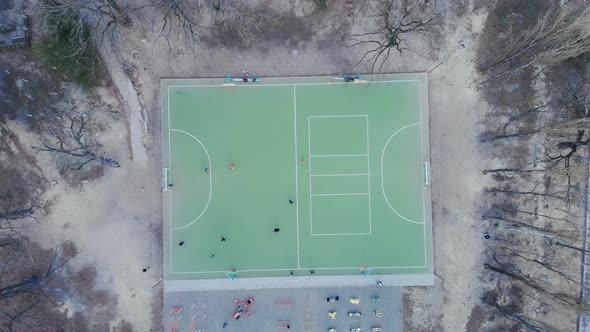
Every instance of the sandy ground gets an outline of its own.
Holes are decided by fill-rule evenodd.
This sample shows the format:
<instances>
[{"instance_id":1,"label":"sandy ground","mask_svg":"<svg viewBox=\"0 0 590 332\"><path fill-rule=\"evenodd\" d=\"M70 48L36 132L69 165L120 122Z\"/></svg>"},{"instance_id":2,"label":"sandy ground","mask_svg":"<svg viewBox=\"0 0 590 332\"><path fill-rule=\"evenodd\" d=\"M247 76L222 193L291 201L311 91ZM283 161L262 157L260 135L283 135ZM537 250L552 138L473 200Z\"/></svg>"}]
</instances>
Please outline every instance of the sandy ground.
<instances>
[{"instance_id":1,"label":"sandy ground","mask_svg":"<svg viewBox=\"0 0 590 332\"><path fill-rule=\"evenodd\" d=\"M452 331L479 331L478 327L468 325L472 313L478 311L477 307L480 302L479 296L484 287L478 277L481 266L483 232L479 226L477 213L479 191L485 186L485 180L481 173L481 167L475 131L478 125L478 108L485 107L474 87L475 72L472 63L475 52L475 40L485 21L486 13L480 13L468 19L458 22L455 32L448 37L452 45L461 41L466 44L466 48L457 50L449 57L447 62L430 73L431 154L433 173L433 236L434 240L435 288L404 288L405 322L411 331L433 331L437 330Z\"/></svg>"},{"instance_id":2,"label":"sandy ground","mask_svg":"<svg viewBox=\"0 0 590 332\"><path fill-rule=\"evenodd\" d=\"M137 330L148 331L151 326L150 313L153 294L158 295L158 288L151 289L160 279L161 261L159 240L157 236L160 230L160 189L156 180L146 181L150 176L147 167L129 158L125 117L112 118L109 111L119 111L115 96L103 90L99 99L104 102L95 116L104 127L99 139L111 156L122 164L120 168L106 170L105 175L99 179L81 183L80 187L72 186L65 182L57 172L53 156L48 153L36 153L37 164L43 171L46 178L53 184L45 194L45 199L52 202L48 216L41 219L41 224L37 234L31 234L34 240L48 248L61 239L73 240L81 251L68 267L68 272L71 276L86 267L95 267L97 271L95 288L81 291L105 290L112 295L107 308L86 308L88 298L75 296L65 303L64 310L71 312L84 309L91 321L104 317L94 313L103 310L111 320L107 325L114 326L123 320L131 322ZM28 149L36 143L38 138L14 122L11 126ZM141 269L149 266L149 270L144 274ZM78 96L74 98L84 99L88 96Z\"/></svg>"},{"instance_id":3,"label":"sandy ground","mask_svg":"<svg viewBox=\"0 0 590 332\"><path fill-rule=\"evenodd\" d=\"M300 1L284 1L285 6L274 5L291 16L314 25L308 34L287 42L272 38L269 42L272 47L241 50L229 48L198 48L196 52L171 50L162 38L155 42L154 32L137 24L122 34L118 53L107 55L116 57L122 67L135 73L134 80L149 121L147 134L137 132L147 147L147 163L129 159L128 125L113 123L103 141L121 160L122 168L109 170L99 181L84 183L80 189L67 188L61 181L50 189L48 197L55 197L51 215L43 226L43 240L63 234L77 243L82 251L72 268L81 268L89 263L97 267L99 286L111 290L117 298L114 322L127 319L137 331L161 330L161 325L151 325L151 305L158 303L149 289L161 279L161 225L159 95L159 79L165 77L223 77L229 74L240 74L244 68L258 76L282 76L336 74L343 72L367 72L368 64L354 65L361 54L361 49L347 47L329 38L353 31L362 31L368 19L362 14L367 1L359 1L354 9L360 14L354 19L344 18L345 8L338 6L324 17L314 18L313 8ZM430 72L431 155L432 161L434 250L436 281L435 287L403 289L405 331L477 331L478 298L483 287L479 278L482 234L475 215L479 190L483 185L475 142L478 121L476 109L483 106L473 85L474 74L473 63L475 39L485 20L485 13L470 14L470 9L461 17L453 17L440 28L443 36L435 41L437 51L425 53L426 57L408 53L394 56L383 68L383 72ZM49 161L39 156L43 169L49 169ZM468 46L462 50L457 46L462 40ZM147 273L142 273L141 268L151 266Z\"/></svg>"}]
</instances>

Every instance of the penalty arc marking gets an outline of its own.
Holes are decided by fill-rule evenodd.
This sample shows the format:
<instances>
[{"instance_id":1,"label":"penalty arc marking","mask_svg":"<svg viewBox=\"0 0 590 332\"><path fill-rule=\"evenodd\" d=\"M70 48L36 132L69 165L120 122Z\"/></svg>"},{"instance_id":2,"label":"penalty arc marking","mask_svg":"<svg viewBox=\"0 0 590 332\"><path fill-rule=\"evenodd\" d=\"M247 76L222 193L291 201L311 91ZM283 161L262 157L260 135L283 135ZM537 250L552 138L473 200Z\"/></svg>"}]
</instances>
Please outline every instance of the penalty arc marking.
<instances>
[{"instance_id":1,"label":"penalty arc marking","mask_svg":"<svg viewBox=\"0 0 590 332\"><path fill-rule=\"evenodd\" d=\"M210 179L209 184L209 196L205 207L201 213L191 222L186 225L170 229L173 231L179 230L190 226L198 221L204 214L208 208L211 200L212 194L212 174L211 159L208 151L204 145L201 141L191 134L185 131L177 129L170 129L170 131L174 131L179 132L185 134L189 136L201 145L205 152L207 156L209 168L209 175Z\"/></svg>"},{"instance_id":2,"label":"penalty arc marking","mask_svg":"<svg viewBox=\"0 0 590 332\"><path fill-rule=\"evenodd\" d=\"M391 135L384 146L381 157L381 181L382 193L384 197L385 201L392 211L402 219L412 223L421 224L425 224L423 222L412 220L400 214L391 204L385 192L384 183L384 168L383 163L385 152L390 142L393 138L395 136L402 131L410 127L421 124L419 123L413 123L405 126L399 129Z\"/></svg>"}]
</instances>

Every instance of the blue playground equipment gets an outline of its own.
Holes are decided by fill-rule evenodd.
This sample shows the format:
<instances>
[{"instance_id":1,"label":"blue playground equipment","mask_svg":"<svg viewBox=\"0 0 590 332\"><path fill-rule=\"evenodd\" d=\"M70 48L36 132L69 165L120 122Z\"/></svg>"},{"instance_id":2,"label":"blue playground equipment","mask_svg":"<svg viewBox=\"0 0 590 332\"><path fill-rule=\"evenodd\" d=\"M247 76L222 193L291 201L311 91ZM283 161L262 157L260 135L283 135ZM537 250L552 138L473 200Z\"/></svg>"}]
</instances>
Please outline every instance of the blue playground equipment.
<instances>
[{"instance_id":1,"label":"blue playground equipment","mask_svg":"<svg viewBox=\"0 0 590 332\"><path fill-rule=\"evenodd\" d=\"M234 77L230 75L229 75L225 78L224 83L233 82L253 83L257 83L262 81L262 79L260 78L246 76L240 77Z\"/></svg>"},{"instance_id":2,"label":"blue playground equipment","mask_svg":"<svg viewBox=\"0 0 590 332\"><path fill-rule=\"evenodd\" d=\"M350 83L362 81L366 81L366 78L361 74L359 73L355 75L345 75L341 74L337 77L333 77L334 80L341 80L345 82L346 83Z\"/></svg>"}]
</instances>

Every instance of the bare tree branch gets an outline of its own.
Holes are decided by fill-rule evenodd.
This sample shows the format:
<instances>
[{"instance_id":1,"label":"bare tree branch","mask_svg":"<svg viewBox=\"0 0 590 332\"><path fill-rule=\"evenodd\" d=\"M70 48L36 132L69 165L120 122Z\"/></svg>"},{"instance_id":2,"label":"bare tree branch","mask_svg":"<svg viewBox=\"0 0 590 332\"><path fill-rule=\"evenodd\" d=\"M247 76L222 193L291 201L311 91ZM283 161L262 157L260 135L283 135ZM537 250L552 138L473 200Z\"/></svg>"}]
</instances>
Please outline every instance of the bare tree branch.
<instances>
[{"instance_id":1,"label":"bare tree branch","mask_svg":"<svg viewBox=\"0 0 590 332\"><path fill-rule=\"evenodd\" d=\"M590 51L590 7L569 3L564 6L557 6L557 9L549 11L539 19L535 26L522 34L508 54L493 63L481 68L480 72L486 74L491 71L497 71L487 77L482 84L512 72L519 71L532 65L553 65L575 57ZM506 68L499 70L495 70L503 66Z\"/></svg>"},{"instance_id":2,"label":"bare tree branch","mask_svg":"<svg viewBox=\"0 0 590 332\"><path fill-rule=\"evenodd\" d=\"M84 113L80 113L74 116L70 115L65 115L65 122L61 122L60 119L55 120L49 124L51 137L38 139L42 146L33 146L37 151L52 152L65 157L65 167L74 170L80 170L86 165L92 162L98 162L103 165L111 167L120 167L118 162L109 158L99 156L98 149L102 146L86 135L88 122L87 117Z\"/></svg>"}]
</instances>

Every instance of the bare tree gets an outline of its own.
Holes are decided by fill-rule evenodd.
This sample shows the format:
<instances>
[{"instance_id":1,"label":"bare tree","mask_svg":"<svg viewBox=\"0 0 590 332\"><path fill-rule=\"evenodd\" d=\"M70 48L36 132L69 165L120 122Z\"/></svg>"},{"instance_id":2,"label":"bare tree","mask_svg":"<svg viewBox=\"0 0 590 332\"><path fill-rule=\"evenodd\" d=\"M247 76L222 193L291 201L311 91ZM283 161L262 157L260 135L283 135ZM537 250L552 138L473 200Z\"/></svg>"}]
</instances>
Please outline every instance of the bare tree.
<instances>
[{"instance_id":1,"label":"bare tree","mask_svg":"<svg viewBox=\"0 0 590 332\"><path fill-rule=\"evenodd\" d=\"M535 278L531 275L517 268L514 268L507 264L500 261L495 256L493 257L495 264L484 263L485 269L498 273L509 278L515 282L520 282L529 287L535 291L547 296L580 312L590 312L590 307L580 301L579 297L550 289L551 286L542 281Z\"/></svg>"},{"instance_id":2,"label":"bare tree","mask_svg":"<svg viewBox=\"0 0 590 332\"><path fill-rule=\"evenodd\" d=\"M152 30L158 31L157 39L163 37L171 48L171 38L179 38L193 50L197 44L208 37L212 41L220 41L231 39L238 40L241 46L250 48L262 31L262 27L274 21L273 17L268 14L265 7L253 5L251 1L243 0L219 1L221 0L204 1L210 5L204 5L202 1L180 0L153 0L136 8L136 10L150 10Z\"/></svg>"},{"instance_id":3,"label":"bare tree","mask_svg":"<svg viewBox=\"0 0 590 332\"><path fill-rule=\"evenodd\" d=\"M392 52L401 54L405 50L411 51L408 40L427 33L437 16L434 13L433 3L426 0L374 0L376 14L371 16L376 18L377 28L369 32L357 34L352 34L348 37L354 42L350 46L358 46L369 47L358 62L358 65L366 59L371 61L371 72L379 71L390 57Z\"/></svg>"},{"instance_id":4,"label":"bare tree","mask_svg":"<svg viewBox=\"0 0 590 332\"><path fill-rule=\"evenodd\" d=\"M538 323L530 321L521 315L517 314L512 306L500 304L498 301L498 296L493 292L486 292L482 298L483 302L496 308L501 314L523 326L528 330L535 332L540 332L544 330Z\"/></svg>"},{"instance_id":5,"label":"bare tree","mask_svg":"<svg viewBox=\"0 0 590 332\"><path fill-rule=\"evenodd\" d=\"M569 168L571 158L578 152L578 148L582 147L587 146L590 141L589 137L584 138L586 130L581 129L577 130L577 134L574 140L565 141L561 141L557 142L556 147L558 151L556 154L552 154L546 147L544 153L547 158L542 161L557 164L563 161L565 168Z\"/></svg>"},{"instance_id":6,"label":"bare tree","mask_svg":"<svg viewBox=\"0 0 590 332\"><path fill-rule=\"evenodd\" d=\"M128 27L133 24L132 20L125 10L119 6L116 0L44 0L39 2L37 6L33 7L33 11L41 15L47 20L53 20L58 19L75 21L75 26L74 30L79 32L80 37L84 35L83 30L86 29L86 25L92 27L91 34L99 44L106 37L115 40L118 26L120 25ZM79 45L83 48L87 47L88 40L81 39Z\"/></svg>"},{"instance_id":7,"label":"bare tree","mask_svg":"<svg viewBox=\"0 0 590 332\"><path fill-rule=\"evenodd\" d=\"M479 72L490 75L483 82L491 80L511 72L518 71L533 65L542 65L547 66L554 65L583 54L590 52L590 7L570 4L558 7L549 11L540 18L535 26L529 30L522 33L520 37L511 45L509 53L500 59L481 68Z\"/></svg>"},{"instance_id":8,"label":"bare tree","mask_svg":"<svg viewBox=\"0 0 590 332\"><path fill-rule=\"evenodd\" d=\"M0 212L0 231L7 230L13 231L17 231L20 229L26 228L26 225L22 224L16 224L16 222L21 220L28 219L32 219L38 222L38 219L34 216L35 212L34 208L32 205L31 207L2 212Z\"/></svg>"},{"instance_id":9,"label":"bare tree","mask_svg":"<svg viewBox=\"0 0 590 332\"><path fill-rule=\"evenodd\" d=\"M231 3L221 4L215 8L213 26L214 38L221 39L235 39L240 47L248 48L252 46L257 40L262 32L264 27L274 22L275 18L269 14L268 10L264 7L259 7L253 6L250 2L242 0L236 0Z\"/></svg>"},{"instance_id":10,"label":"bare tree","mask_svg":"<svg viewBox=\"0 0 590 332\"><path fill-rule=\"evenodd\" d=\"M199 16L202 8L200 0L197 2L185 0L148 0L147 3L135 8L135 10L150 10L152 18L152 29L158 31L158 36L156 40L161 37L165 38L169 46L171 46L170 38L174 36L179 37L183 36L193 50L200 38L201 30L208 28L199 23Z\"/></svg>"},{"instance_id":11,"label":"bare tree","mask_svg":"<svg viewBox=\"0 0 590 332\"><path fill-rule=\"evenodd\" d=\"M41 273L26 277L18 281L5 284L0 287L0 301L4 300L26 293L42 291L43 285L46 284L46 280L50 278L54 273L65 265L78 254L76 252L67 256L62 255L62 252L64 244L62 243L53 249L53 254L51 258L47 263L44 271L39 271ZM2 277L0 274L0 282L2 282Z\"/></svg>"},{"instance_id":12,"label":"bare tree","mask_svg":"<svg viewBox=\"0 0 590 332\"><path fill-rule=\"evenodd\" d=\"M516 141L504 142L498 145L502 152L502 160L522 167L501 167L485 170L483 174L490 174L498 184L483 189L487 202L491 202L491 208L485 209L481 219L488 225L486 235L490 241L490 261L484 263L484 268L497 276L498 285L494 292L499 301L483 300L510 320L530 330L552 330L543 316L527 311L532 302L541 303L552 310L560 310L573 316L590 311L590 307L581 300L579 290L581 284L576 267L580 254L585 254L581 229L579 211L583 209L584 199L579 197L585 184L587 167L585 163L588 143L587 130L583 128L586 122L585 118L569 120L538 129L534 125L529 128L529 134ZM505 285L522 285L522 290L519 294L506 293ZM560 114L563 110L558 107L549 107L543 116ZM506 306L506 300L525 304L524 309ZM533 160L526 154L535 151ZM514 154L522 147L522 154ZM531 145L536 145L537 149L531 149ZM498 130L503 130L501 125Z\"/></svg>"},{"instance_id":13,"label":"bare tree","mask_svg":"<svg viewBox=\"0 0 590 332\"><path fill-rule=\"evenodd\" d=\"M77 255L78 251L71 242L61 241L48 251L40 248L35 244L30 251L26 239L14 240L11 244L3 247L0 253L0 318L0 329L7 331L33 330L62 327L64 325L65 315L57 310L53 297L53 289L60 286L60 281L54 276Z\"/></svg>"},{"instance_id":14,"label":"bare tree","mask_svg":"<svg viewBox=\"0 0 590 332\"><path fill-rule=\"evenodd\" d=\"M590 12L587 7L576 7L573 3L541 9L526 1L501 0L495 3L488 19L486 37L501 36L481 43L479 54L481 60L497 54L478 68L483 77L482 91L493 106L484 115L485 134L481 135L481 150L489 156L487 168L482 173L490 176L494 184L483 188L482 222L485 226L486 259L483 263L483 277L494 282L494 288L481 299L486 305L506 318L501 324L532 331L559 330L573 330L578 315L590 313L590 306L581 296L580 289L583 283L581 258L588 254L584 244L584 217L586 203L587 165L589 139L588 92L588 57L584 54L590 51ZM532 88L531 80L544 83L546 88L539 90ZM508 23L510 17L517 20Z\"/></svg>"},{"instance_id":15,"label":"bare tree","mask_svg":"<svg viewBox=\"0 0 590 332\"><path fill-rule=\"evenodd\" d=\"M39 139L40 145L32 147L38 151L51 152L57 154L60 165L62 169L80 170L86 165L92 162L97 162L105 166L117 168L121 165L115 160L102 156L100 151L101 145L95 141L92 135L88 135L89 127L89 122L87 114L81 112L73 115L65 114L63 119L57 116L47 122L47 135Z\"/></svg>"}]
</instances>

